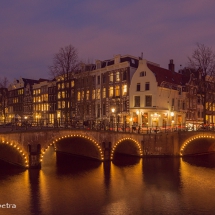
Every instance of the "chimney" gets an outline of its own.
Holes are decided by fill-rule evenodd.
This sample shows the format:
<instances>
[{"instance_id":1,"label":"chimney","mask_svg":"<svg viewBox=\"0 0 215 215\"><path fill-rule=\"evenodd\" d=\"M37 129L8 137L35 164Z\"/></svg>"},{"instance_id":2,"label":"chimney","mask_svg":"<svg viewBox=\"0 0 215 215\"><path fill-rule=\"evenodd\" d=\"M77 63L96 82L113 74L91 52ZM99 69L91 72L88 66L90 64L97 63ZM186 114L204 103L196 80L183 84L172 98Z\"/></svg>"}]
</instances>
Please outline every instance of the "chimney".
<instances>
[{"instance_id":1,"label":"chimney","mask_svg":"<svg viewBox=\"0 0 215 215\"><path fill-rule=\"evenodd\" d=\"M169 65L169 70L173 72L175 71L175 67L173 61L173 59L171 59Z\"/></svg>"}]
</instances>

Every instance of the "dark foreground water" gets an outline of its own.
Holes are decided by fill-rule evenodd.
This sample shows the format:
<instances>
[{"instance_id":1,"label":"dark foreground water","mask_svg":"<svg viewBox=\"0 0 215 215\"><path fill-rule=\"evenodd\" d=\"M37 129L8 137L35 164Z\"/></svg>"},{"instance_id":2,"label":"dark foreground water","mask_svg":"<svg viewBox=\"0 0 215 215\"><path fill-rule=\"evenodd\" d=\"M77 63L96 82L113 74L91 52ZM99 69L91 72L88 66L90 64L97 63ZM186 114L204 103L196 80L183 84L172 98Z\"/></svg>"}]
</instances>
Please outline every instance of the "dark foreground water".
<instances>
[{"instance_id":1,"label":"dark foreground water","mask_svg":"<svg viewBox=\"0 0 215 215\"><path fill-rule=\"evenodd\" d=\"M41 170L25 170L15 169L7 165L3 162L0 162L0 215L8 215L12 214L21 215L70 215L74 214L81 215L113 215L168 214L181 214L185 215L192 214L196 215L201 214L215 214L215 155L188 158L184 160L177 158L148 158L141 159L121 157L110 163L101 163L89 160L85 160L78 158L63 156L66 159L62 159L62 154L57 157L51 148L45 156L42 168ZM17 208L3 208L12 204Z\"/></svg>"}]
</instances>

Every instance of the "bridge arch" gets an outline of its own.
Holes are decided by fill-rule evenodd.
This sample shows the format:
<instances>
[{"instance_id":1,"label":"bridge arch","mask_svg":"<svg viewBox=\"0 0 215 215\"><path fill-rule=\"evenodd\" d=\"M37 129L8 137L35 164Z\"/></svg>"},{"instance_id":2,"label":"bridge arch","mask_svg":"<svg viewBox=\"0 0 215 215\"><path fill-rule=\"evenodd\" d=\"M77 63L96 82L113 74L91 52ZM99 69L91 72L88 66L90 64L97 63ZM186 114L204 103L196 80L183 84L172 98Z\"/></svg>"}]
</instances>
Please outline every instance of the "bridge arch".
<instances>
[{"instance_id":1,"label":"bridge arch","mask_svg":"<svg viewBox=\"0 0 215 215\"><path fill-rule=\"evenodd\" d=\"M29 167L29 160L27 154L27 153L23 147L19 144L14 142L10 142L5 140L2 140L0 143L0 159L1 159L7 162L17 165L27 168Z\"/></svg>"},{"instance_id":2,"label":"bridge arch","mask_svg":"<svg viewBox=\"0 0 215 215\"><path fill-rule=\"evenodd\" d=\"M180 156L192 155L197 154L202 154L206 153L215 152L215 134L209 133L211 134L197 134L185 140L182 145L180 149Z\"/></svg>"},{"instance_id":3,"label":"bridge arch","mask_svg":"<svg viewBox=\"0 0 215 215\"><path fill-rule=\"evenodd\" d=\"M92 145L97 152L98 156L95 156L95 154L89 157L94 158L103 161L104 159L104 154L101 147L99 143L92 138L84 135L78 134L70 134L68 135L62 135L58 137L56 137L42 149L40 150L42 151L40 160L42 163L43 157L48 149L52 144L54 147L56 152L57 151L61 151L62 148L60 147L63 143L64 142L70 140L74 140L75 138L76 142L78 140L80 141L81 139L84 140L85 143L88 143ZM76 155L84 156L88 157L88 156L84 154L78 154ZM68 144L68 145L70 148L67 149L71 150L71 148L70 146L73 144ZM71 153L71 151L68 151L68 153ZM76 150L77 153L78 147ZM80 144L78 145L81 145L81 141ZM77 144L76 143L76 148L77 146Z\"/></svg>"},{"instance_id":4,"label":"bridge arch","mask_svg":"<svg viewBox=\"0 0 215 215\"><path fill-rule=\"evenodd\" d=\"M113 158L115 153L118 152L124 154L126 154L136 156L143 156L143 152L141 146L135 139L131 138L123 138L116 142L112 148L111 153L111 157L110 155L111 161Z\"/></svg>"}]
</instances>

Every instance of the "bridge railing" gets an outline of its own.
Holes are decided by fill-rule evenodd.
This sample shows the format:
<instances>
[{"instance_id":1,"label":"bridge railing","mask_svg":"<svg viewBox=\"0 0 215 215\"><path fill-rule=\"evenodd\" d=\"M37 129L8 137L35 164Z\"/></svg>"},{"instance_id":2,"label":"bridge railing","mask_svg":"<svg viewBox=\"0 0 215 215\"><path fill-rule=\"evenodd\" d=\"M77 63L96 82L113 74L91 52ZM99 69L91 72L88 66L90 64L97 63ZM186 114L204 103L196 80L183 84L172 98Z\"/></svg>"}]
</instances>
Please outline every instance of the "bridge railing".
<instances>
[{"instance_id":1,"label":"bridge railing","mask_svg":"<svg viewBox=\"0 0 215 215\"><path fill-rule=\"evenodd\" d=\"M78 129L93 130L100 131L121 132L132 133L147 134L151 133L153 134L170 132L189 131L214 131L215 129L215 125L213 124L200 124L195 126L191 126L179 124L170 125L162 126L140 126L142 125L136 126L130 126L122 124L113 124L113 123L106 125L101 124L93 125L81 125L59 124L46 123L45 125L44 123L32 122L30 123L26 121L22 121L24 122L11 123L1 124L0 127L0 132L8 131L25 130L51 129Z\"/></svg>"}]
</instances>

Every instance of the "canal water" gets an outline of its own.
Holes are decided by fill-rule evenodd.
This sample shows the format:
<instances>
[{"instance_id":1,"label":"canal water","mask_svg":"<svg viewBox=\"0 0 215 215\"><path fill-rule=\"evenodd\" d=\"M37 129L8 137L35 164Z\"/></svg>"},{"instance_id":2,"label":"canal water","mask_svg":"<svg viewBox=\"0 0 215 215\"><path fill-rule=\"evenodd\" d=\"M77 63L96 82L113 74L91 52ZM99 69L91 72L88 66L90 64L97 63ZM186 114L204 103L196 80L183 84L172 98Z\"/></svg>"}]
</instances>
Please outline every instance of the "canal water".
<instances>
[{"instance_id":1,"label":"canal water","mask_svg":"<svg viewBox=\"0 0 215 215\"><path fill-rule=\"evenodd\" d=\"M215 214L215 154L198 157L190 157L185 159L177 158L145 158L141 159L132 157L118 157L112 162L102 163L77 157L73 157L62 154L56 155L51 147L45 155L41 170L24 170L15 168L1 161L0 164L0 215L9 215L13 214L20 215L98 215L128 215L157 214L172 215L177 214L196 215L201 214L205 215L210 214Z\"/></svg>"}]
</instances>

